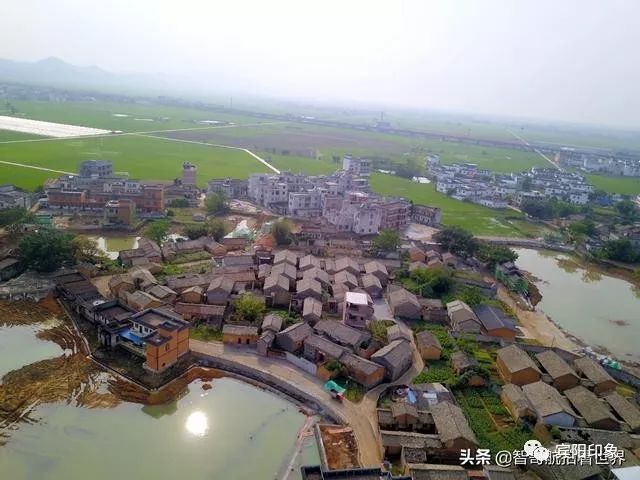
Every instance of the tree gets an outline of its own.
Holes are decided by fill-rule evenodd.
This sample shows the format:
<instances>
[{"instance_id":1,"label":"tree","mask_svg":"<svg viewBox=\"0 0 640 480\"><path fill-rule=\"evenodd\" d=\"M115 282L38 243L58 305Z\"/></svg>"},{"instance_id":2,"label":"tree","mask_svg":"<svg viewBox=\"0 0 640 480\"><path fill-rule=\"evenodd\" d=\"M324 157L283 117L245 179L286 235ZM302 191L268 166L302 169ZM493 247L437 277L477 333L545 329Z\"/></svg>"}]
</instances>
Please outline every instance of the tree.
<instances>
[{"instance_id":1,"label":"tree","mask_svg":"<svg viewBox=\"0 0 640 480\"><path fill-rule=\"evenodd\" d=\"M74 248L72 243L73 239L73 235L67 233L63 233L52 229L43 229L28 235L23 238L19 244L20 257L25 266L41 272L50 272L59 268L65 263L73 261Z\"/></svg>"},{"instance_id":2,"label":"tree","mask_svg":"<svg viewBox=\"0 0 640 480\"><path fill-rule=\"evenodd\" d=\"M271 234L275 237L277 245L288 245L292 242L291 227L290 222L286 219L280 219L272 223L271 230Z\"/></svg>"},{"instance_id":3,"label":"tree","mask_svg":"<svg viewBox=\"0 0 640 480\"><path fill-rule=\"evenodd\" d=\"M147 227L145 231L145 235L149 238L154 241L160 246L165 242L168 236L170 226L170 222L167 220L157 220L150 223Z\"/></svg>"},{"instance_id":4,"label":"tree","mask_svg":"<svg viewBox=\"0 0 640 480\"><path fill-rule=\"evenodd\" d=\"M169 206L173 208L188 208L190 205L188 200L184 198L175 198L177 199L173 199L170 203Z\"/></svg>"},{"instance_id":5,"label":"tree","mask_svg":"<svg viewBox=\"0 0 640 480\"><path fill-rule=\"evenodd\" d=\"M628 263L634 263L640 261L640 252L635 250L630 240L625 238L626 239L611 240L607 241L599 252L599 255L605 258Z\"/></svg>"},{"instance_id":6,"label":"tree","mask_svg":"<svg viewBox=\"0 0 640 480\"><path fill-rule=\"evenodd\" d=\"M244 293L242 293L235 303L235 309L238 315L244 320L253 323L261 318L265 310L265 303L252 294L247 292Z\"/></svg>"},{"instance_id":7,"label":"tree","mask_svg":"<svg viewBox=\"0 0 640 480\"><path fill-rule=\"evenodd\" d=\"M194 224L192 225L187 225L183 230L183 235L192 240L200 238L209 234L208 228L206 224Z\"/></svg>"},{"instance_id":8,"label":"tree","mask_svg":"<svg viewBox=\"0 0 640 480\"><path fill-rule=\"evenodd\" d=\"M15 223L21 222L27 217L29 212L25 209L20 207L11 207L13 208L0 209L0 227L6 227Z\"/></svg>"},{"instance_id":9,"label":"tree","mask_svg":"<svg viewBox=\"0 0 640 480\"><path fill-rule=\"evenodd\" d=\"M449 269L443 267L437 268L417 268L410 273L410 278L417 284L420 295L424 297L440 297L448 293L452 288L454 283L452 275Z\"/></svg>"},{"instance_id":10,"label":"tree","mask_svg":"<svg viewBox=\"0 0 640 480\"><path fill-rule=\"evenodd\" d=\"M479 243L470 232L458 227L448 227L441 230L433 237L436 242L444 247L450 252L465 258L475 255L479 247Z\"/></svg>"},{"instance_id":11,"label":"tree","mask_svg":"<svg viewBox=\"0 0 640 480\"><path fill-rule=\"evenodd\" d=\"M464 302L471 307L477 306L486 300L482 294L479 288L471 286L462 286L456 290L455 294L453 299L460 300Z\"/></svg>"},{"instance_id":12,"label":"tree","mask_svg":"<svg viewBox=\"0 0 640 480\"><path fill-rule=\"evenodd\" d=\"M390 252L395 250L399 247L400 243L400 236L398 231L389 229L381 230L372 243L374 249L379 252Z\"/></svg>"},{"instance_id":13,"label":"tree","mask_svg":"<svg viewBox=\"0 0 640 480\"><path fill-rule=\"evenodd\" d=\"M501 264L507 262L513 262L518 258L518 254L509 247L500 245L494 245L486 243L481 243L477 251L476 255L479 260L487 264L492 270L496 264Z\"/></svg>"},{"instance_id":14,"label":"tree","mask_svg":"<svg viewBox=\"0 0 640 480\"><path fill-rule=\"evenodd\" d=\"M224 237L227 232L227 227L223 219L217 218L213 218L207 222L207 226L208 234L212 236L216 241L220 241Z\"/></svg>"},{"instance_id":15,"label":"tree","mask_svg":"<svg viewBox=\"0 0 640 480\"><path fill-rule=\"evenodd\" d=\"M629 221L633 220L637 217L638 213L634 202L630 200L624 200L619 202L614 205L615 210L622 216L624 220L628 220Z\"/></svg>"},{"instance_id":16,"label":"tree","mask_svg":"<svg viewBox=\"0 0 640 480\"><path fill-rule=\"evenodd\" d=\"M217 215L227 213L229 209L226 196L221 192L215 192L206 197L205 204L206 208L209 213Z\"/></svg>"},{"instance_id":17,"label":"tree","mask_svg":"<svg viewBox=\"0 0 640 480\"><path fill-rule=\"evenodd\" d=\"M423 171L420 165L416 159L410 158L406 162L399 165L395 166L395 175L405 178L412 179L412 178L420 175Z\"/></svg>"},{"instance_id":18,"label":"tree","mask_svg":"<svg viewBox=\"0 0 640 480\"><path fill-rule=\"evenodd\" d=\"M99 248L97 243L95 240L82 236L76 236L71 240L72 254L76 262L84 262L95 263L101 259L104 256Z\"/></svg>"}]
</instances>

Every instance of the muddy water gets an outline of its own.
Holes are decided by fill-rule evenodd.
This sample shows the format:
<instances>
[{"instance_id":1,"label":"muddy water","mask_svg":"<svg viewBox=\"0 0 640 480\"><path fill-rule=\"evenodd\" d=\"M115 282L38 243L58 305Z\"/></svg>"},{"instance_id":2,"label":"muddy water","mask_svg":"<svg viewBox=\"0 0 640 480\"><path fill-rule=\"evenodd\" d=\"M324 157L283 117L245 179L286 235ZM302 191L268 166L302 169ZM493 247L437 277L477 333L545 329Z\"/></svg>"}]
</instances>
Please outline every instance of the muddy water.
<instances>
[{"instance_id":1,"label":"muddy water","mask_svg":"<svg viewBox=\"0 0 640 480\"><path fill-rule=\"evenodd\" d=\"M96 241L99 249L103 251L110 259L117 259L120 251L137 248L139 237L133 236L120 236L115 235L111 236L91 236L87 237Z\"/></svg>"},{"instance_id":2,"label":"muddy water","mask_svg":"<svg viewBox=\"0 0 640 480\"><path fill-rule=\"evenodd\" d=\"M229 480L251 478L283 478L288 470L292 479L299 478L299 464L318 464L319 457L315 440L309 436L298 442L297 436L306 419L297 407L278 396L230 378L217 378L210 382L212 388L204 391L201 380L192 381L178 400L159 405L144 405L121 400L112 388L114 378L101 371L80 352L64 356L62 348L53 342L41 340L43 324L0 327L0 369L8 372L0 386L0 479L113 479L114 475L123 478L224 478Z\"/></svg>"},{"instance_id":3,"label":"muddy water","mask_svg":"<svg viewBox=\"0 0 640 480\"><path fill-rule=\"evenodd\" d=\"M539 280L535 283L543 297L538 307L566 331L593 347L599 347L621 360L640 362L640 350L637 345L640 334L640 296L637 289L627 281L605 275L596 268L579 263L575 258L559 253L516 248L519 257L516 263L520 268L529 272Z\"/></svg>"},{"instance_id":4,"label":"muddy water","mask_svg":"<svg viewBox=\"0 0 640 480\"><path fill-rule=\"evenodd\" d=\"M11 327L0 327L0 383L2 383L2 377L7 373L11 371L40 360L51 358L64 354L64 352L60 346L50 341L45 341L35 338L35 334L54 325L42 324L35 325L23 325Z\"/></svg>"},{"instance_id":5,"label":"muddy water","mask_svg":"<svg viewBox=\"0 0 640 480\"><path fill-rule=\"evenodd\" d=\"M212 390L202 391L200 380L193 382L184 396L175 402L158 406L142 406L125 402L111 409L89 409L60 404L40 406L32 416L39 422L21 426L0 451L0 478L23 479L77 479L84 478L112 480L115 475L124 478L173 478L214 479L281 478L289 462L298 431L306 420L296 407L280 398L233 379L223 378L214 381ZM304 452L305 460L318 463L317 454L308 448ZM298 478L297 473L290 478Z\"/></svg>"}]
</instances>

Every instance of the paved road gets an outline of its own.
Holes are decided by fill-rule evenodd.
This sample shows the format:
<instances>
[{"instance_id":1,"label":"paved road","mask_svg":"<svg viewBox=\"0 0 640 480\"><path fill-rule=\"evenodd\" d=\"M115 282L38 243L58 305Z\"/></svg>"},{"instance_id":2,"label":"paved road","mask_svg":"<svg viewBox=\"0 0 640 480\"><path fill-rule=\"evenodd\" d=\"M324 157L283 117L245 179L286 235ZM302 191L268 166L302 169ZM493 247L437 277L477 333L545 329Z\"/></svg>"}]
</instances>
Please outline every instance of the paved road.
<instances>
[{"instance_id":1,"label":"paved road","mask_svg":"<svg viewBox=\"0 0 640 480\"><path fill-rule=\"evenodd\" d=\"M233 346L226 346L219 342L204 342L196 340L190 340L191 351L236 362L260 372L266 372L310 394L322 405L340 414L348 425L352 427L359 449L360 462L362 466L378 466L382 460L382 450L377 422L376 407L379 396L390 384L380 385L368 392L360 403L355 403L345 400L342 404L335 402L323 388L323 381L297 368L291 364L283 360L258 356L253 349L238 348ZM414 365L399 379L393 384L408 384L423 369L424 365L414 346Z\"/></svg>"}]
</instances>

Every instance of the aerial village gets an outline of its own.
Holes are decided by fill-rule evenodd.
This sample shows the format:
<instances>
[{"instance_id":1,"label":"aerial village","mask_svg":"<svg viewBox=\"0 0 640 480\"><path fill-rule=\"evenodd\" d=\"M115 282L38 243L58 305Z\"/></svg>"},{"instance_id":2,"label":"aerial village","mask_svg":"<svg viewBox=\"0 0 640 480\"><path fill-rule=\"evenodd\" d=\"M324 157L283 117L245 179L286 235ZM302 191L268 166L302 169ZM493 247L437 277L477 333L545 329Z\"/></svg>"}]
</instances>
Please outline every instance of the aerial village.
<instances>
[{"instance_id":1,"label":"aerial village","mask_svg":"<svg viewBox=\"0 0 640 480\"><path fill-rule=\"evenodd\" d=\"M486 260L467 253L441 233L440 209L372 194L368 182L370 161L346 155L341 169L330 175L312 176L287 173L251 174L247 180L211 179L205 192L196 187L197 168L185 161L180 179L168 184L140 182L115 173L109 161L84 161L78 175L64 175L46 184L34 228L49 228L62 216L75 216L77 221L104 231L135 231L136 226L165 217L168 206L181 204L198 210L205 197L218 196L230 204L225 218L237 220L232 230L223 236L204 235L193 239L174 232L158 241L141 235L133 248L119 251L110 272L88 262L68 267L36 283L32 295L50 286L89 344L94 361L147 388L158 389L196 365L214 367L255 381L292 398L317 415L316 431L322 465L302 467L302 478L524 479L522 470L478 463L461 464L461 452L519 450L534 437L553 450L557 444L612 443L621 448L627 465L640 463L640 410L633 394L640 383L634 369L603 362L594 354L567 350L556 337L541 336L525 321L535 292L526 275L510 261ZM523 458L522 466L544 478L590 479L609 468L601 465L552 465ZM8 280L4 295L23 278L18 259L10 255L0 261L1 280ZM208 219L205 209L188 218L194 224L204 224Z\"/></svg>"}]
</instances>

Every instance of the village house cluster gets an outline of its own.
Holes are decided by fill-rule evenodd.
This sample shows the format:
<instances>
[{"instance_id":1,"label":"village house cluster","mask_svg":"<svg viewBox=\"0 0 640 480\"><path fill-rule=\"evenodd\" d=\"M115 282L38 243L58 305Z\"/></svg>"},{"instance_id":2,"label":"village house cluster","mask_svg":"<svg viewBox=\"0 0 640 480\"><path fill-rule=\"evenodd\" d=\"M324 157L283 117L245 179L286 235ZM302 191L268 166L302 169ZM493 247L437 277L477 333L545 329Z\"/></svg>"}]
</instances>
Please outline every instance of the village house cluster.
<instances>
[{"instance_id":1,"label":"village house cluster","mask_svg":"<svg viewBox=\"0 0 640 480\"><path fill-rule=\"evenodd\" d=\"M312 176L285 172L277 174L251 174L246 182L232 179L215 179L208 182L208 192L222 192L230 198L247 198L277 214L307 221L308 225L303 224L302 229L308 229L310 235L323 226L328 231L352 233L359 235L373 235L384 229L401 230L411 222L432 226L440 225L440 209L424 205L415 205L403 198L386 198L370 192L369 184L370 160L344 155L342 169L329 175Z\"/></svg>"},{"instance_id":2,"label":"village house cluster","mask_svg":"<svg viewBox=\"0 0 640 480\"><path fill-rule=\"evenodd\" d=\"M602 173L614 176L619 176L636 177L640 176L640 159L636 156L622 156L601 154L587 155L569 155L560 153L560 159L563 166L579 169L589 173Z\"/></svg>"},{"instance_id":3,"label":"village house cluster","mask_svg":"<svg viewBox=\"0 0 640 480\"><path fill-rule=\"evenodd\" d=\"M510 205L520 206L524 200L556 199L563 200L578 205L585 205L589 200L589 194L594 191L593 186L587 183L585 178L581 175L556 169L533 167L530 172L512 173L496 173L480 168L475 164L468 163L447 165L441 164L437 156L430 156L428 160L428 174L436 183L436 190L457 200L468 201L492 208L506 208Z\"/></svg>"},{"instance_id":4,"label":"village house cluster","mask_svg":"<svg viewBox=\"0 0 640 480\"><path fill-rule=\"evenodd\" d=\"M196 185L197 167L189 162L183 164L181 177L172 182L146 181L131 179L124 173L113 172L113 162L100 160L88 160L81 163L78 175L63 175L45 184L46 199L42 201L42 207L55 211L72 212L91 212L104 214L104 223L118 226L130 224L136 214L142 218L163 217L165 209L174 199L185 199L191 207L197 205L200 192Z\"/></svg>"}]
</instances>

